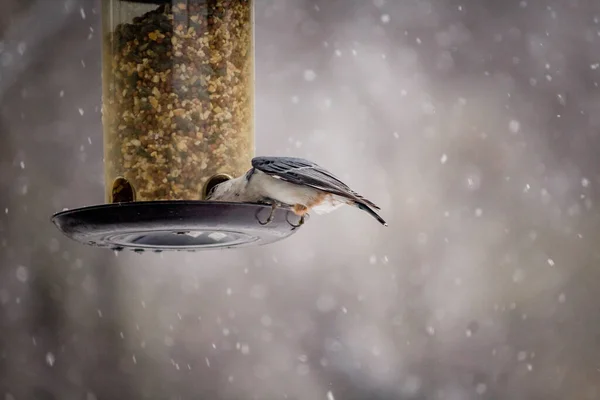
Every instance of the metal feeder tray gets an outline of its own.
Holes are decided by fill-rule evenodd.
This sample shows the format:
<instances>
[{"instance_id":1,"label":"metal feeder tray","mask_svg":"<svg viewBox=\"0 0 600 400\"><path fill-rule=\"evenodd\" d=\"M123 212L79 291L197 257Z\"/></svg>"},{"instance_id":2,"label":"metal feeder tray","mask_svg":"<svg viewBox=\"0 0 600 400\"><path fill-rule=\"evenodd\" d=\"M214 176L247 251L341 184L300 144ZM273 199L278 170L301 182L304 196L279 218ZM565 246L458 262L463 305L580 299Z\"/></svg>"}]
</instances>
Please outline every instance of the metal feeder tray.
<instances>
[{"instance_id":1,"label":"metal feeder tray","mask_svg":"<svg viewBox=\"0 0 600 400\"><path fill-rule=\"evenodd\" d=\"M275 242L290 236L297 231L301 218L288 209L276 208L272 221L263 226L272 210L270 205L243 203L208 201L145 201L98 205L63 211L55 214L51 220L67 237L84 244L120 250L127 248L137 252L151 251L184 250L190 251L263 245Z\"/></svg>"}]
</instances>

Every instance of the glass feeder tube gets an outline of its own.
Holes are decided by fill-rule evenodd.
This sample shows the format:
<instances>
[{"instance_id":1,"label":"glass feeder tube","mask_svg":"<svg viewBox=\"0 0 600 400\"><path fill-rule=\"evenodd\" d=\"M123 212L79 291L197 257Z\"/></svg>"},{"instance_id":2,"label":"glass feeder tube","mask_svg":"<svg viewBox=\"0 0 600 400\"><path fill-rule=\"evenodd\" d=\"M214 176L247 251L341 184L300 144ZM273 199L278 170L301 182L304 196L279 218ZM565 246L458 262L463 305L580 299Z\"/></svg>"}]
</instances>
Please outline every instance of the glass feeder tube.
<instances>
[{"instance_id":1,"label":"glass feeder tube","mask_svg":"<svg viewBox=\"0 0 600 400\"><path fill-rule=\"evenodd\" d=\"M106 199L107 203L165 200L202 200L209 185L243 174L249 168L254 152L254 23L253 0L102 0L103 48L103 118Z\"/></svg>"}]
</instances>

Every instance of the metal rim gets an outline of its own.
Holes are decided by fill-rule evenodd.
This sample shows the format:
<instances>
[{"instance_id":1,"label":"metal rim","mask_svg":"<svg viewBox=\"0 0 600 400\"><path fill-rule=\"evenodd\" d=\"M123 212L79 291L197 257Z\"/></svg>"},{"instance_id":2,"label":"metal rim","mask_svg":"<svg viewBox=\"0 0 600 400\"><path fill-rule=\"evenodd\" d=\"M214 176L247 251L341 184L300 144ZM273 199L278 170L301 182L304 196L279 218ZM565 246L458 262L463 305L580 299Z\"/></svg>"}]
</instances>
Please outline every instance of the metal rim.
<instances>
[{"instance_id":1,"label":"metal rim","mask_svg":"<svg viewBox=\"0 0 600 400\"><path fill-rule=\"evenodd\" d=\"M301 218L288 209L276 208L271 222L263 226L271 211L271 206L262 204L207 201L146 201L97 205L59 212L52 217L52 221L67 237L84 244L111 248L115 250L130 249L138 252L153 251L186 250L190 251L253 246L268 244L287 238L298 230Z\"/></svg>"}]
</instances>

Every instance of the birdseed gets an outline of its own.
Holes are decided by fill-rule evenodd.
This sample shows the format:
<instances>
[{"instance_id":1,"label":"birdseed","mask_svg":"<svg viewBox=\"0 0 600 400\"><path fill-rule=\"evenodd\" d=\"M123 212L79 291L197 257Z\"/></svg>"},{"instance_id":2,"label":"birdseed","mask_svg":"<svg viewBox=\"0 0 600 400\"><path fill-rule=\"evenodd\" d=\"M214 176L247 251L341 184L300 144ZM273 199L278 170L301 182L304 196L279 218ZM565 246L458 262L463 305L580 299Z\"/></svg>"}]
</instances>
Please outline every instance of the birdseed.
<instances>
[{"instance_id":1,"label":"birdseed","mask_svg":"<svg viewBox=\"0 0 600 400\"><path fill-rule=\"evenodd\" d=\"M118 26L105 37L103 65L103 119L105 142L105 173L108 203L113 201L113 181L123 183L122 177L131 184L137 201L156 200L200 200L205 182L215 174L242 175L249 167L254 151L254 78L252 0L174 0ZM119 13L119 6L115 0L112 13Z\"/></svg>"}]
</instances>

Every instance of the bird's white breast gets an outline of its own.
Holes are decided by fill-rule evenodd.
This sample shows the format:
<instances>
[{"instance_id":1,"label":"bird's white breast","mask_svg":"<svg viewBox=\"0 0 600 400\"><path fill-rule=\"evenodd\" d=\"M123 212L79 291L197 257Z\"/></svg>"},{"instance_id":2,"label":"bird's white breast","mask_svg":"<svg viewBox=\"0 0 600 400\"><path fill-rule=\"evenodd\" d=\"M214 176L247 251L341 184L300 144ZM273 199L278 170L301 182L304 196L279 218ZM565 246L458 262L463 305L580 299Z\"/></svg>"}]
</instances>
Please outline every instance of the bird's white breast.
<instances>
[{"instance_id":1,"label":"bird's white breast","mask_svg":"<svg viewBox=\"0 0 600 400\"><path fill-rule=\"evenodd\" d=\"M250 179L248 190L259 192L261 196L270 198L289 205L300 204L306 204L316 197L318 193L315 189L309 187L293 184L271 176L257 169Z\"/></svg>"},{"instance_id":2,"label":"bird's white breast","mask_svg":"<svg viewBox=\"0 0 600 400\"><path fill-rule=\"evenodd\" d=\"M285 204L292 205L300 204L306 206L314 204L317 199L323 197L323 192L313 188L290 183L267 174L257 169L250 179L247 191L256 192L261 196L270 198ZM325 213L332 211L344 204L338 196L327 196L324 202L311 208L318 214Z\"/></svg>"}]
</instances>

